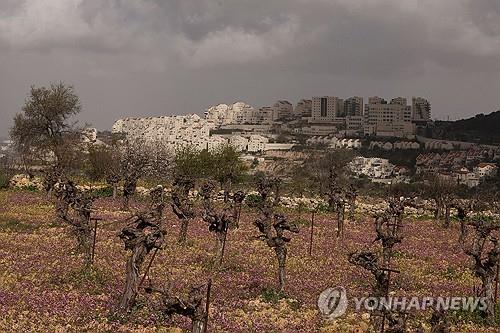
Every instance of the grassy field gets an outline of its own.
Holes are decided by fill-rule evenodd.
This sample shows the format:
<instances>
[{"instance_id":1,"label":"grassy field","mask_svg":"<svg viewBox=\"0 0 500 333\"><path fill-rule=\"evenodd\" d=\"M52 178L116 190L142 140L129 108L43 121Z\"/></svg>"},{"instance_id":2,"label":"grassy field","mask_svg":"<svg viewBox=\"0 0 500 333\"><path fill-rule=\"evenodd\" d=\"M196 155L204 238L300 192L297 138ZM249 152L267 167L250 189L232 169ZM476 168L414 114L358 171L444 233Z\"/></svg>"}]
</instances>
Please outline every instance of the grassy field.
<instances>
[{"instance_id":1,"label":"grassy field","mask_svg":"<svg viewBox=\"0 0 500 333\"><path fill-rule=\"evenodd\" d=\"M373 219L367 216L358 216L356 221L346 222L346 238L341 243L335 236L335 222L326 214L317 215L315 226L315 237L312 257L308 257L309 215L287 212L292 219L300 223L301 233L292 236L288 253L286 298L275 292L277 264L274 253L261 241L254 238L258 233L252 223L256 213L247 209L243 211L240 228L229 232L224 265L221 269L213 270L211 262L215 239L201 219L197 218L190 223L187 247L179 246L176 241L179 230L179 222L167 207L165 221L167 226L166 245L157 255L149 274L153 286L162 287L168 280L178 293L185 292L189 287L206 283L210 276L213 280L209 332L365 332L368 326L367 314L349 309L346 315L334 321L323 320L315 306L319 293L328 287L345 286L349 296L367 296L370 291L371 275L347 262L348 252L365 247L374 240ZM88 271L82 270L82 258L74 253L75 241L68 229L55 218L53 205L42 193L23 191L0 191L0 332L179 332L189 327L189 321L183 317L164 318L158 309L158 298L141 294L133 312L127 319L116 316L113 310L123 289L125 264L128 255L117 235L130 213L119 211L120 203L108 198L98 199L95 204L96 215L104 219L98 230L94 270ZM393 266L402 272L394 277L391 289L395 296L472 296L474 283L478 283L468 268L470 262L457 245L458 225L446 230L429 220L415 220L405 219L405 239L397 248ZM454 332L498 332L498 328L487 327L456 315ZM415 328L428 322L429 313L411 313L409 321L410 327ZM136 209L145 203L133 202Z\"/></svg>"}]
</instances>

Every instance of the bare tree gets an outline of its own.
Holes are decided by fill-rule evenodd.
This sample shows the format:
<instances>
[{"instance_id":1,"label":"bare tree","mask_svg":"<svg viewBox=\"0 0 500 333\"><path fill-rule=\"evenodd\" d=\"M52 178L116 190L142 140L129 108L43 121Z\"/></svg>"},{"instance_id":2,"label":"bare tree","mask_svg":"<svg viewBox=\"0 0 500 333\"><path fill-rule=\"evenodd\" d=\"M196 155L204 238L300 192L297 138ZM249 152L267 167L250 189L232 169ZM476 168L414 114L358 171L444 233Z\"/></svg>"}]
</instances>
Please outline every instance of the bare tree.
<instances>
[{"instance_id":1,"label":"bare tree","mask_svg":"<svg viewBox=\"0 0 500 333\"><path fill-rule=\"evenodd\" d=\"M380 256L376 251L369 250L353 252L349 256L349 262L367 270L373 275L375 281L372 286L371 296L379 298L388 296L390 287L391 273L398 273L398 271L391 268L391 262L394 246L402 241L402 235L401 235L404 206L407 202L404 198L398 198L390 197L388 200L388 206L386 210L375 217L375 230L377 235L373 243L379 242L382 248ZM392 309L383 307L385 308L375 310L375 316L372 321L377 330L380 326L384 330L386 319L388 324L387 332L405 332L406 318Z\"/></svg>"},{"instance_id":2,"label":"bare tree","mask_svg":"<svg viewBox=\"0 0 500 333\"><path fill-rule=\"evenodd\" d=\"M150 193L151 197L151 207L149 212L145 213L138 213L133 216L128 224L121 231L119 236L124 243L126 249L131 251L131 254L127 260L126 269L126 278L125 287L118 306L119 312L129 312L134 304L140 285L139 276L142 265L147 255L154 249L160 249L164 241L164 232L162 229L162 212L164 207L163 196L163 189L160 185Z\"/></svg>"},{"instance_id":3,"label":"bare tree","mask_svg":"<svg viewBox=\"0 0 500 333\"><path fill-rule=\"evenodd\" d=\"M149 165L149 154L150 152L145 144L139 141L132 142L126 142L122 148L120 164L120 169L123 181L123 210L128 210L130 197L134 195L137 187L138 180L147 173Z\"/></svg>"},{"instance_id":4,"label":"bare tree","mask_svg":"<svg viewBox=\"0 0 500 333\"><path fill-rule=\"evenodd\" d=\"M174 213L178 218L181 222L181 226L180 233L177 241L181 244L185 244L187 238L187 234L189 222L195 216L193 208L193 203L189 196L189 192L194 188L194 181L191 179L178 176L174 179L173 188L171 195L171 206Z\"/></svg>"},{"instance_id":5,"label":"bare tree","mask_svg":"<svg viewBox=\"0 0 500 333\"><path fill-rule=\"evenodd\" d=\"M471 210L472 210L473 202L467 201L468 200L455 199L450 206L456 209L457 211L457 217L459 221L460 225L460 229L458 243L460 245L465 241L466 233L466 229L467 225L466 224L468 215Z\"/></svg>"},{"instance_id":6,"label":"bare tree","mask_svg":"<svg viewBox=\"0 0 500 333\"><path fill-rule=\"evenodd\" d=\"M328 204L330 212L335 212L337 216L337 237L343 237L344 235L345 206L348 200L347 193L344 189L339 183L338 175L333 167L330 170L328 180L328 190L327 194L328 200Z\"/></svg>"},{"instance_id":7,"label":"bare tree","mask_svg":"<svg viewBox=\"0 0 500 333\"><path fill-rule=\"evenodd\" d=\"M209 231L215 233L217 242L216 251L216 255L213 261L220 264L222 264L229 225L234 225L238 215L238 207L234 200L234 197L225 199L224 205L221 209L217 209L214 204L214 198L213 198L215 186L212 182L206 182L201 189L201 193L203 200L203 220L209 224Z\"/></svg>"},{"instance_id":8,"label":"bare tree","mask_svg":"<svg viewBox=\"0 0 500 333\"><path fill-rule=\"evenodd\" d=\"M91 208L94 198L87 196L74 185L74 183L68 180L64 180L59 182L54 186L55 190L55 196L57 200L56 207L57 216L62 220L71 226L78 242L78 251L84 254L85 266L90 266L91 262L92 248L92 229L90 225Z\"/></svg>"},{"instance_id":9,"label":"bare tree","mask_svg":"<svg viewBox=\"0 0 500 333\"><path fill-rule=\"evenodd\" d=\"M442 222L444 227L448 228L450 223L450 210L452 206L453 200L457 191L457 186L449 181L444 179L439 176L429 176L427 180L427 185L425 188L425 194L433 200L435 204L435 210L434 217L437 222Z\"/></svg>"},{"instance_id":10,"label":"bare tree","mask_svg":"<svg viewBox=\"0 0 500 333\"><path fill-rule=\"evenodd\" d=\"M239 223L241 215L242 206L245 199L246 195L243 191L238 191L233 194L233 199L235 206L236 209L236 205L238 210L236 219L234 225L235 228L239 228Z\"/></svg>"},{"instance_id":11,"label":"bare tree","mask_svg":"<svg viewBox=\"0 0 500 333\"><path fill-rule=\"evenodd\" d=\"M500 259L500 244L497 238L496 231L500 229L500 225L495 221L488 217L481 215L477 215L467 224L475 230L471 236L472 240L469 244L465 235L462 247L465 253L472 258L473 262L472 268L475 275L481 279L482 285L479 295L485 298L487 308L484 312L484 316L491 321L495 315L495 307L494 282L496 273L496 269Z\"/></svg>"},{"instance_id":12,"label":"bare tree","mask_svg":"<svg viewBox=\"0 0 500 333\"><path fill-rule=\"evenodd\" d=\"M120 163L121 159L120 148L115 141L112 146L90 146L88 149L86 173L91 180L104 180L113 188L113 199L115 199L117 195L118 184L121 179L122 172Z\"/></svg>"},{"instance_id":13,"label":"bare tree","mask_svg":"<svg viewBox=\"0 0 500 333\"><path fill-rule=\"evenodd\" d=\"M192 333L206 333L206 328L208 316L207 308L208 308L210 281L208 285L203 285L191 288L187 295L175 296L169 286L161 290L150 287L146 288L146 292L153 293L153 292L161 294L161 310L163 314L169 317L176 314L190 318L192 323L191 328ZM206 286L207 290L207 296L206 299L204 290Z\"/></svg>"},{"instance_id":14,"label":"bare tree","mask_svg":"<svg viewBox=\"0 0 500 333\"><path fill-rule=\"evenodd\" d=\"M358 192L353 184L350 184L346 190L346 196L347 202L349 206L349 219L354 222L355 216L356 205L356 201L358 194Z\"/></svg>"},{"instance_id":15,"label":"bare tree","mask_svg":"<svg viewBox=\"0 0 500 333\"><path fill-rule=\"evenodd\" d=\"M397 244L401 243L402 239L403 218L405 205L408 202L403 198L388 197L388 208L382 213L377 215L375 219L375 229L377 236L373 242L380 241L383 249L383 260L385 265L390 265L390 258L392 257L393 247Z\"/></svg>"},{"instance_id":16,"label":"bare tree","mask_svg":"<svg viewBox=\"0 0 500 333\"><path fill-rule=\"evenodd\" d=\"M257 206L260 214L259 218L254 222L261 234L257 237L266 242L267 245L275 251L278 261L279 269L278 273L279 283L279 288L280 292L284 292L285 288L286 278L285 269L287 253L287 249L286 244L292 239L284 235L286 231L297 233L299 232L298 227L294 224L288 222L287 218L283 215L274 213L280 199L280 180L276 178L261 177L258 181L258 189L261 199Z\"/></svg>"}]
</instances>

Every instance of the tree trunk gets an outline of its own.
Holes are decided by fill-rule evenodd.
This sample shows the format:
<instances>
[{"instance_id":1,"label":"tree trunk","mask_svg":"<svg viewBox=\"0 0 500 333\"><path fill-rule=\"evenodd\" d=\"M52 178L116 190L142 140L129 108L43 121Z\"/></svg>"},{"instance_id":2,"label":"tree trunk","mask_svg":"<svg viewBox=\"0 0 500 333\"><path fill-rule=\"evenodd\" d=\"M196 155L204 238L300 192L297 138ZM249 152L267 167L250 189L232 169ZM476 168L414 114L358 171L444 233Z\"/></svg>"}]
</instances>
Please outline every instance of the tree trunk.
<instances>
[{"instance_id":1,"label":"tree trunk","mask_svg":"<svg viewBox=\"0 0 500 333\"><path fill-rule=\"evenodd\" d=\"M218 264L222 264L222 260L223 260L225 243L227 232L221 231L223 232L217 232L216 235L216 241L217 239L216 248L216 254L214 259L214 263Z\"/></svg>"},{"instance_id":2,"label":"tree trunk","mask_svg":"<svg viewBox=\"0 0 500 333\"><path fill-rule=\"evenodd\" d=\"M285 271L285 267L287 251L286 247L282 246L279 246L274 248L277 256L279 267L278 275L279 281L279 291L284 293L286 280Z\"/></svg>"},{"instance_id":3,"label":"tree trunk","mask_svg":"<svg viewBox=\"0 0 500 333\"><path fill-rule=\"evenodd\" d=\"M119 311L124 312L129 312L134 303L135 299L138 292L139 284L139 274L140 268L144 261L147 252L146 248L143 244L139 244L141 245L136 246L127 261L126 270L126 280L125 289L121 298L119 305Z\"/></svg>"},{"instance_id":4,"label":"tree trunk","mask_svg":"<svg viewBox=\"0 0 500 333\"><path fill-rule=\"evenodd\" d=\"M343 237L344 222L345 210L345 205L341 205L343 206L337 208L337 225L338 223L337 237Z\"/></svg>"},{"instance_id":5,"label":"tree trunk","mask_svg":"<svg viewBox=\"0 0 500 333\"><path fill-rule=\"evenodd\" d=\"M466 223L464 219L460 219L460 232L458 240L458 245L460 246L464 243L466 235Z\"/></svg>"},{"instance_id":6,"label":"tree trunk","mask_svg":"<svg viewBox=\"0 0 500 333\"><path fill-rule=\"evenodd\" d=\"M435 199L436 204L435 219L436 221L440 221L442 214L442 204L441 200Z\"/></svg>"},{"instance_id":7,"label":"tree trunk","mask_svg":"<svg viewBox=\"0 0 500 333\"><path fill-rule=\"evenodd\" d=\"M486 317L489 321L493 320L495 316L495 307L496 303L494 297L494 285L493 281L495 276L488 274L486 274L481 277L482 285L482 291L481 296L485 298L487 308L484 312Z\"/></svg>"},{"instance_id":8,"label":"tree trunk","mask_svg":"<svg viewBox=\"0 0 500 333\"><path fill-rule=\"evenodd\" d=\"M86 220L84 224L83 222L79 225L74 227L77 238L78 244L78 251L84 255L84 260L86 268L91 265L92 241L92 231L87 221Z\"/></svg>"},{"instance_id":9,"label":"tree trunk","mask_svg":"<svg viewBox=\"0 0 500 333\"><path fill-rule=\"evenodd\" d=\"M113 184L113 194L112 198L115 199L116 199L117 193L117 184Z\"/></svg>"},{"instance_id":10,"label":"tree trunk","mask_svg":"<svg viewBox=\"0 0 500 333\"><path fill-rule=\"evenodd\" d=\"M447 228L449 228L450 224L450 210L451 208L449 204L446 204L445 207L444 227Z\"/></svg>"},{"instance_id":11,"label":"tree trunk","mask_svg":"<svg viewBox=\"0 0 500 333\"><path fill-rule=\"evenodd\" d=\"M178 241L179 244L185 244L187 239L187 233L188 229L189 219L185 218L181 220L181 227L179 236Z\"/></svg>"},{"instance_id":12,"label":"tree trunk","mask_svg":"<svg viewBox=\"0 0 500 333\"><path fill-rule=\"evenodd\" d=\"M127 194L124 194L123 201L123 205L122 210L124 211L128 211L129 209L129 198Z\"/></svg>"},{"instance_id":13,"label":"tree trunk","mask_svg":"<svg viewBox=\"0 0 500 333\"><path fill-rule=\"evenodd\" d=\"M349 215L350 220L354 221L355 213L355 208L356 208L355 204L355 200L353 200L350 205L349 213L350 217Z\"/></svg>"},{"instance_id":14,"label":"tree trunk","mask_svg":"<svg viewBox=\"0 0 500 333\"><path fill-rule=\"evenodd\" d=\"M193 319L192 322L192 328L191 332L194 333L204 333L204 328L205 324L203 319Z\"/></svg>"}]
</instances>

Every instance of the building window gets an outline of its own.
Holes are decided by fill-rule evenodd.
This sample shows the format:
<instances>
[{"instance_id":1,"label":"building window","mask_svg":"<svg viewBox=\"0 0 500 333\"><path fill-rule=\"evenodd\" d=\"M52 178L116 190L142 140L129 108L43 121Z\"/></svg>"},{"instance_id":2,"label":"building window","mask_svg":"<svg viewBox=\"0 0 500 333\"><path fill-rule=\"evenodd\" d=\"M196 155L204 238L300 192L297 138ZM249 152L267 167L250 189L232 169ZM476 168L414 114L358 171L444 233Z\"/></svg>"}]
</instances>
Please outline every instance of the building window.
<instances>
[{"instance_id":1,"label":"building window","mask_svg":"<svg viewBox=\"0 0 500 333\"><path fill-rule=\"evenodd\" d=\"M327 115L327 98L323 97L322 99L321 97L321 106L320 110L321 112L321 117L326 117Z\"/></svg>"}]
</instances>

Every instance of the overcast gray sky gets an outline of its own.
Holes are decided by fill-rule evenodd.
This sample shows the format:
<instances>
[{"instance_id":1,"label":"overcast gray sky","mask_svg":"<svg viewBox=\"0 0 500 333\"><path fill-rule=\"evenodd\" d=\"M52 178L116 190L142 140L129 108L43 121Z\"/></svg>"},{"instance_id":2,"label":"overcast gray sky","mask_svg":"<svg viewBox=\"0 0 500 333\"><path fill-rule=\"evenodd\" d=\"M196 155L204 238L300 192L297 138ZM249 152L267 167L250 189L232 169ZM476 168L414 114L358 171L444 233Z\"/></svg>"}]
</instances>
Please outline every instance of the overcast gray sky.
<instances>
[{"instance_id":1,"label":"overcast gray sky","mask_svg":"<svg viewBox=\"0 0 500 333\"><path fill-rule=\"evenodd\" d=\"M298 99L314 95L363 96L379 95L385 97L421 95L430 98L434 116L456 118L500 110L500 0L170 0L0 0L0 135L5 134L15 113L20 111L31 85L44 85L60 81L73 85L83 104L80 120L102 129L109 128L117 118L129 116L199 113L212 104L242 100L256 106L268 105L279 99L287 99L295 104Z\"/></svg>"}]
</instances>

